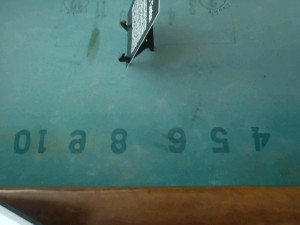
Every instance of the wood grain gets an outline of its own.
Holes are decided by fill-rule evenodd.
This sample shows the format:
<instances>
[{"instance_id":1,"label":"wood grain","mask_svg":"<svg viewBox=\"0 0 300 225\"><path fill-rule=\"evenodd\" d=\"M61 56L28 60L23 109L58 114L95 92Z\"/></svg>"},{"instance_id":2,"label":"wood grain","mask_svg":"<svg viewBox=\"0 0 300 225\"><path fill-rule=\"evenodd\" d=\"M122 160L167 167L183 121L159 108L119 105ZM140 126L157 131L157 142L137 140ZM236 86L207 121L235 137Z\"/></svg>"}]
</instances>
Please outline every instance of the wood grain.
<instances>
[{"instance_id":1,"label":"wood grain","mask_svg":"<svg viewBox=\"0 0 300 225\"><path fill-rule=\"evenodd\" d=\"M46 225L130 225L154 225L170 224L175 225L192 224L215 225L219 224L230 225L257 225L270 224L274 225L281 224L287 225L292 224L300 224L300 187L294 187L278 188L272 187L214 187L210 188L2 188L0 191L0 200L4 201L14 207Z\"/></svg>"}]
</instances>

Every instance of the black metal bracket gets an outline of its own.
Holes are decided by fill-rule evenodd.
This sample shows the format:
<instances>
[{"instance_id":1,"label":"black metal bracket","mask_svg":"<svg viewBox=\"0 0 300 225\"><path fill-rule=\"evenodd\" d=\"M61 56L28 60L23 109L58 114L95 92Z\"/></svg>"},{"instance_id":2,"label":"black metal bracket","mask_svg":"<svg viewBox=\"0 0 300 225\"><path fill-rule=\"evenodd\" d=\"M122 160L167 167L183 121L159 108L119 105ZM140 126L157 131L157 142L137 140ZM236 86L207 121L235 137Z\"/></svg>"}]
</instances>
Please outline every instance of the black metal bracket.
<instances>
[{"instance_id":1,"label":"black metal bracket","mask_svg":"<svg viewBox=\"0 0 300 225\"><path fill-rule=\"evenodd\" d=\"M128 26L126 22L127 21L121 21L120 24L127 32L130 27L131 29L131 26Z\"/></svg>"},{"instance_id":2,"label":"black metal bracket","mask_svg":"<svg viewBox=\"0 0 300 225\"><path fill-rule=\"evenodd\" d=\"M141 53L145 50L149 48L152 51L154 51L154 37L153 26L152 26L149 31L143 42L140 46L134 57L138 56ZM121 62L125 62L128 64L131 60L132 58L129 57L124 54L126 53L124 53L119 57L119 61ZM124 29L128 32L128 31L131 27L131 25L127 25L126 21L121 21L120 24Z\"/></svg>"},{"instance_id":3,"label":"black metal bracket","mask_svg":"<svg viewBox=\"0 0 300 225\"><path fill-rule=\"evenodd\" d=\"M126 57L124 52L119 58L119 61L122 62L126 62L128 65L131 60L131 58L127 56Z\"/></svg>"},{"instance_id":4,"label":"black metal bracket","mask_svg":"<svg viewBox=\"0 0 300 225\"><path fill-rule=\"evenodd\" d=\"M137 52L135 56L137 56L146 49L148 48L152 51L154 51L154 41L153 26L152 26L149 31L147 35Z\"/></svg>"}]
</instances>

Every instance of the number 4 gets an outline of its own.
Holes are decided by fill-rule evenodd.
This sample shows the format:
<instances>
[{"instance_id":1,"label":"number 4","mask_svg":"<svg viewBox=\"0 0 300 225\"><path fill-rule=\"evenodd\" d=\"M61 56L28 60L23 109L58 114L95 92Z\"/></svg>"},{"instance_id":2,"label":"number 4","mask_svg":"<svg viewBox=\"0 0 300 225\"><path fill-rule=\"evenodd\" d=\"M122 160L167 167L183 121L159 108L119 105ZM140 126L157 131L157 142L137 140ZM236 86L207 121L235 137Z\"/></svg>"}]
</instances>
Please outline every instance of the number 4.
<instances>
[{"instance_id":1,"label":"number 4","mask_svg":"<svg viewBox=\"0 0 300 225\"><path fill-rule=\"evenodd\" d=\"M268 133L259 133L259 127L252 127L253 135L255 146L256 151L261 151L261 148L264 148L267 144L270 138L270 134Z\"/></svg>"}]
</instances>

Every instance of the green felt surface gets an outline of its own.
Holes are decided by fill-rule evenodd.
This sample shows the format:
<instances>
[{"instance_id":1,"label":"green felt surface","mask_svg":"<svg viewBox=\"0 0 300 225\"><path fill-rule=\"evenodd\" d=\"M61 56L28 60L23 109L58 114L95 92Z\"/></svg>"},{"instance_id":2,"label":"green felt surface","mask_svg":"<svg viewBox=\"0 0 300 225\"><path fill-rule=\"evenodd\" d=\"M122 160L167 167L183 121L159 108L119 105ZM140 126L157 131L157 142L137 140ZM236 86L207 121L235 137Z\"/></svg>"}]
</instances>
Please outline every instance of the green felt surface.
<instances>
[{"instance_id":1,"label":"green felt surface","mask_svg":"<svg viewBox=\"0 0 300 225\"><path fill-rule=\"evenodd\" d=\"M131 0L86 0L43 1L0 0L0 186L49 185L100 186L179 186L220 185L300 185L300 173L300 0L261 0L246 1L226 0L161 0L161 11L154 26L155 52L146 51L139 55L127 69L124 63L118 62L118 58L127 48L127 35L118 22L124 19L131 4Z\"/></svg>"}]
</instances>

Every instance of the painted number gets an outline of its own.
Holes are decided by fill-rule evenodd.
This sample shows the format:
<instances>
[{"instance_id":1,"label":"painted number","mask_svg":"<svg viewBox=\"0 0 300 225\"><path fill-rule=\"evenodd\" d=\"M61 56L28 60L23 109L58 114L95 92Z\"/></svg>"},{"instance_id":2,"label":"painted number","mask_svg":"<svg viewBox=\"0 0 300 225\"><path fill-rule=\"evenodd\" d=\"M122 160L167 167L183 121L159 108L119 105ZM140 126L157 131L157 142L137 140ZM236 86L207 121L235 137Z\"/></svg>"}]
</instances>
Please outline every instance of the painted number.
<instances>
[{"instance_id":1,"label":"painted number","mask_svg":"<svg viewBox=\"0 0 300 225\"><path fill-rule=\"evenodd\" d=\"M187 143L187 139L184 130L180 128L174 128L169 131L167 137L170 143L169 142L168 150L173 153L180 153L184 152ZM227 136L228 132L224 128L220 127L216 127L211 130L210 135L211 140L220 145L213 147L213 152L218 153L226 153L230 152L229 146L229 142ZM128 135L125 129L118 128L112 131L111 138L111 151L116 154L121 154L125 152L127 147L126 139ZM14 140L14 151L18 154L23 154L27 153L30 149L31 141L31 134L29 130L24 129L16 133ZM86 132L82 130L75 130L69 135L74 138L69 144L69 149L71 153L75 154L79 154L83 152L85 148L87 139ZM252 136L254 140L255 149L258 153L267 145L270 139L271 135L270 133L261 133L259 127L252 127ZM45 153L47 150L45 142L47 133L47 129L40 129L39 132L38 153L41 154Z\"/></svg>"},{"instance_id":2,"label":"painted number","mask_svg":"<svg viewBox=\"0 0 300 225\"><path fill-rule=\"evenodd\" d=\"M211 132L211 139L215 142L219 144L222 144L222 147L217 147L213 148L213 152L218 153L224 153L229 152L229 147L228 140L225 138L218 137L218 136L223 135L223 136L227 135L227 131L224 128L220 127L215 127ZM219 134L221 135L218 135Z\"/></svg>"},{"instance_id":3,"label":"painted number","mask_svg":"<svg viewBox=\"0 0 300 225\"><path fill-rule=\"evenodd\" d=\"M46 151L46 147L44 146L45 138L46 133L47 135L47 130L41 130L39 131L40 137L39 145L38 152L38 153L42 153L41 154L45 152Z\"/></svg>"},{"instance_id":4,"label":"painted number","mask_svg":"<svg viewBox=\"0 0 300 225\"><path fill-rule=\"evenodd\" d=\"M79 154L83 152L85 148L86 140L86 135L85 131L81 130L74 130L70 135L71 137L80 136L78 139L75 139L70 142L69 147L70 151L75 154Z\"/></svg>"},{"instance_id":5,"label":"painted number","mask_svg":"<svg viewBox=\"0 0 300 225\"><path fill-rule=\"evenodd\" d=\"M127 133L124 129L120 128L113 130L111 137L112 142L111 147L112 152L116 154L121 154L125 152L126 150L126 145Z\"/></svg>"},{"instance_id":6,"label":"painted number","mask_svg":"<svg viewBox=\"0 0 300 225\"><path fill-rule=\"evenodd\" d=\"M259 133L259 127L254 127L250 128L252 129L254 141L256 151L261 151L261 148L267 147L266 146L270 138L270 134L268 133Z\"/></svg>"},{"instance_id":7,"label":"painted number","mask_svg":"<svg viewBox=\"0 0 300 225\"><path fill-rule=\"evenodd\" d=\"M180 128L172 128L168 133L168 138L173 145L169 145L169 150L174 153L181 153L185 150L186 144L186 136L184 130L183 130Z\"/></svg>"},{"instance_id":8,"label":"painted number","mask_svg":"<svg viewBox=\"0 0 300 225\"><path fill-rule=\"evenodd\" d=\"M29 150L30 144L30 133L29 131L24 129L24 130L19 131L15 136L14 145L14 149L16 153L20 154L24 154Z\"/></svg>"},{"instance_id":9,"label":"painted number","mask_svg":"<svg viewBox=\"0 0 300 225\"><path fill-rule=\"evenodd\" d=\"M23 130L22 130L17 133L16 133L14 141L14 151L19 154L24 154L28 152L30 148L31 140L31 132L25 129ZM46 147L44 145L45 141L45 137L47 133L47 130L43 129L44 130L39 130L40 138L39 140L38 153L42 154L43 153L46 151Z\"/></svg>"}]
</instances>

